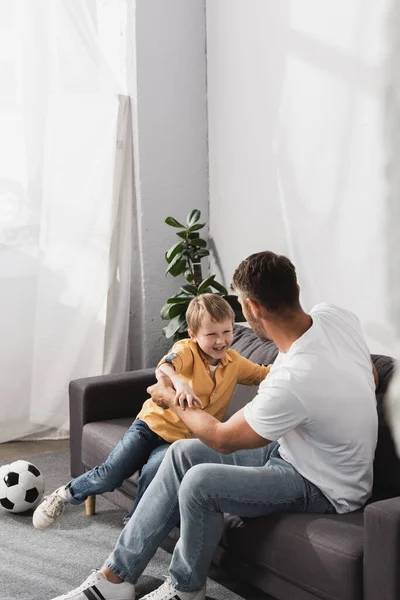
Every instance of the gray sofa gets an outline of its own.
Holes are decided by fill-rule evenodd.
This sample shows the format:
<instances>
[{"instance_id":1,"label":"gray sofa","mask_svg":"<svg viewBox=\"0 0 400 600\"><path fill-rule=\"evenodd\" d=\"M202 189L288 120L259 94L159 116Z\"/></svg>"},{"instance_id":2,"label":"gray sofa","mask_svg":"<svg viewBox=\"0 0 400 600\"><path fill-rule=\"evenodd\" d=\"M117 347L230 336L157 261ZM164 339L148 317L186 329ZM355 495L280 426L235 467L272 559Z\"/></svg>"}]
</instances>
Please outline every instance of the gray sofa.
<instances>
[{"instance_id":1,"label":"gray sofa","mask_svg":"<svg viewBox=\"0 0 400 600\"><path fill-rule=\"evenodd\" d=\"M281 600L400 600L400 462L396 455L384 413L384 396L394 368L393 358L373 354L372 359L379 373L380 381L376 396L379 418L379 436L374 465L374 485L373 496L365 509L346 515L284 514L240 521L226 531L218 553L220 565L260 589ZM131 423L147 396L146 388L154 382L154 368L115 375L93 377L72 381L70 385L71 451L71 474L75 477L103 461ZM236 324L233 347L250 360L265 364L272 363L278 354L274 343L260 341L251 329ZM132 507L136 486L137 475L126 481L120 489L107 496L117 505L127 510ZM230 414L251 399L257 389L238 385L230 405Z\"/></svg>"}]
</instances>

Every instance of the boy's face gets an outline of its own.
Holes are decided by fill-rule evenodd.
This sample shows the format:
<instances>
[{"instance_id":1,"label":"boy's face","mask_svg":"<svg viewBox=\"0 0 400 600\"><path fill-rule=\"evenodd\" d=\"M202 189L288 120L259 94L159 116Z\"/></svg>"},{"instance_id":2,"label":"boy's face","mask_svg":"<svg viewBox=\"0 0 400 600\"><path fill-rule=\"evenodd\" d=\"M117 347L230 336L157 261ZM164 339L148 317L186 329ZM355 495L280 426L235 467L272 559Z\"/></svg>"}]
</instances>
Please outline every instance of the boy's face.
<instances>
[{"instance_id":1,"label":"boy's face","mask_svg":"<svg viewBox=\"0 0 400 600\"><path fill-rule=\"evenodd\" d=\"M214 365L223 358L226 352L232 344L233 338L233 326L232 322L229 318L221 322L214 322L208 314L203 319L201 325L195 334L189 330L189 334L192 340L197 343L210 363Z\"/></svg>"}]
</instances>

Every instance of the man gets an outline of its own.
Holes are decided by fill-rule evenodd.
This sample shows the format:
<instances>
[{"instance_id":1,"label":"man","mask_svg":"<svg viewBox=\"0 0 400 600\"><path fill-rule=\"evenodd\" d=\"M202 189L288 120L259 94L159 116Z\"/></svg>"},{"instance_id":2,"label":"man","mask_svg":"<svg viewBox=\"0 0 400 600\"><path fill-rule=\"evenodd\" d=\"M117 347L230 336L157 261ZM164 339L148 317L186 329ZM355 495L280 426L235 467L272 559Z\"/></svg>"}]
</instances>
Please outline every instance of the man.
<instances>
[{"instance_id":1,"label":"man","mask_svg":"<svg viewBox=\"0 0 400 600\"><path fill-rule=\"evenodd\" d=\"M168 578L162 586L142 600L204 600L206 577L213 553L222 533L224 512L246 517L255 517L275 512L346 513L360 508L369 497L372 487L372 466L377 437L377 418L370 355L357 318L350 312L329 304L319 304L306 314L301 307L295 269L288 258L269 252L250 255L236 270L232 281L246 318L259 337L273 339L280 352L268 376L261 384L257 397L223 424L197 407L184 409L174 404L175 392L168 378L163 378L148 390L156 404L176 413L198 439L177 441L170 447L158 472L133 516L122 532L113 551L99 572L92 574L80 587L59 599L84 600L91 598L110 600L132 600L135 594L134 585L161 543L180 519L180 538L173 553Z\"/></svg>"}]
</instances>

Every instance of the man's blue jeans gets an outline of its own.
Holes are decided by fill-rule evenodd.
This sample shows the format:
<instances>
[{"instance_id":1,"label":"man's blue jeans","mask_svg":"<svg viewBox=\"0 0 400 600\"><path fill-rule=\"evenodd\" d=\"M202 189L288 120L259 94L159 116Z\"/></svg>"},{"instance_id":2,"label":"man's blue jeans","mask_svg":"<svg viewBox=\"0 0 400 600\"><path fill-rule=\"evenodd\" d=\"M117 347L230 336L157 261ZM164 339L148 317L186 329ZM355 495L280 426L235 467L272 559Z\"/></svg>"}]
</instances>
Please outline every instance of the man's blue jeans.
<instances>
[{"instance_id":1,"label":"man's blue jeans","mask_svg":"<svg viewBox=\"0 0 400 600\"><path fill-rule=\"evenodd\" d=\"M157 471L161 463L166 450L169 446L165 440L152 431L144 421L136 419L103 464L94 468L69 482L66 487L68 501L73 504L78 504L86 500L88 496L112 491L120 487L125 479L131 476L137 471L143 469L139 479L135 507Z\"/></svg>"},{"instance_id":2,"label":"man's blue jeans","mask_svg":"<svg viewBox=\"0 0 400 600\"><path fill-rule=\"evenodd\" d=\"M197 440L181 440L170 446L157 473L132 517L123 530L112 553L104 564L116 574L129 583L135 583L160 545L180 519L180 537L173 553L169 572L174 585L178 590L190 592L201 589L205 583L212 556L222 534L224 523L223 512L245 517L256 517L276 512L282 513L289 512L330 513L335 512L334 507L318 488L303 477L279 455L279 446L276 442L259 449L243 450L227 455L216 452Z\"/></svg>"}]
</instances>

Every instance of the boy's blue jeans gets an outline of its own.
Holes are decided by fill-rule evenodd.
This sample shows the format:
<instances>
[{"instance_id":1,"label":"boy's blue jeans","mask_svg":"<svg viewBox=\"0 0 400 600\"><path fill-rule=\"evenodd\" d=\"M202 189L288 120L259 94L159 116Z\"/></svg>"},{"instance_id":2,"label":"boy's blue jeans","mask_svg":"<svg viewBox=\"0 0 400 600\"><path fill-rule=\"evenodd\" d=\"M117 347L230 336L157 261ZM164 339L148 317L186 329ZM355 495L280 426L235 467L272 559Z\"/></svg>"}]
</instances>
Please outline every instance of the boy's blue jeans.
<instances>
[{"instance_id":1,"label":"boy's blue jeans","mask_svg":"<svg viewBox=\"0 0 400 600\"><path fill-rule=\"evenodd\" d=\"M131 476L137 471L142 469L138 484L135 507L156 473L166 451L169 446L165 440L152 431L144 421L136 419L103 464L94 468L69 482L66 487L68 501L73 504L78 504L86 500L88 496L112 491L120 487L125 479Z\"/></svg>"},{"instance_id":2,"label":"boy's blue jeans","mask_svg":"<svg viewBox=\"0 0 400 600\"><path fill-rule=\"evenodd\" d=\"M129 583L135 583L144 570L159 546L180 519L180 538L173 552L169 573L176 589L187 592L201 589L205 583L213 552L222 535L224 522L223 513L228 513L242 517L256 517L276 512L335 513L334 507L318 488L303 477L279 455L279 445L275 442L259 449L243 450L227 455L216 452L197 440L180 440L170 446L156 475L134 513L123 530L112 553L104 564L115 573Z\"/></svg>"}]
</instances>

